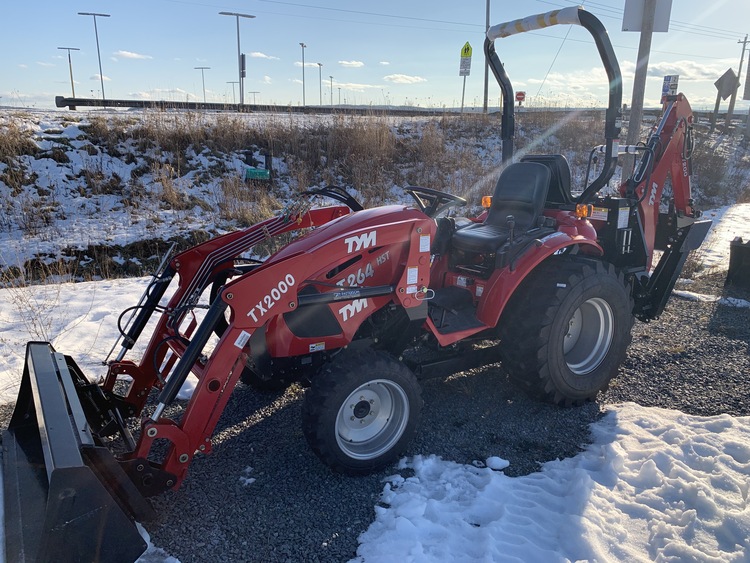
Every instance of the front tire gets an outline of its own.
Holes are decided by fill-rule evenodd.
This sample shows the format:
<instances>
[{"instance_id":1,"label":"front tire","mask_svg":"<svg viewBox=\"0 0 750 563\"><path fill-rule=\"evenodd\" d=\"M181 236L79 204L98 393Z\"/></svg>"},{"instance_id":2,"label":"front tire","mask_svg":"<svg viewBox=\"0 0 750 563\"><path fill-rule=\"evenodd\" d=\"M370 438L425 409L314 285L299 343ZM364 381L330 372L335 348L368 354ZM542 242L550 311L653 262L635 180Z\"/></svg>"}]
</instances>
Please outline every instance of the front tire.
<instances>
[{"instance_id":1,"label":"front tire","mask_svg":"<svg viewBox=\"0 0 750 563\"><path fill-rule=\"evenodd\" d=\"M500 333L504 343L504 362L510 376L531 391L555 403L567 406L582 404L606 389L625 358L634 320L632 297L622 275L617 273L612 265L601 261L556 257L543 262L515 292L501 319Z\"/></svg>"},{"instance_id":2,"label":"front tire","mask_svg":"<svg viewBox=\"0 0 750 563\"><path fill-rule=\"evenodd\" d=\"M309 444L321 461L336 471L354 475L375 472L393 462L414 437L421 416L422 402L420 387L413 373L404 365L383 352L368 349L353 353L345 351L340 354L313 379L311 387L307 392L303 406L303 430Z\"/></svg>"}]
</instances>

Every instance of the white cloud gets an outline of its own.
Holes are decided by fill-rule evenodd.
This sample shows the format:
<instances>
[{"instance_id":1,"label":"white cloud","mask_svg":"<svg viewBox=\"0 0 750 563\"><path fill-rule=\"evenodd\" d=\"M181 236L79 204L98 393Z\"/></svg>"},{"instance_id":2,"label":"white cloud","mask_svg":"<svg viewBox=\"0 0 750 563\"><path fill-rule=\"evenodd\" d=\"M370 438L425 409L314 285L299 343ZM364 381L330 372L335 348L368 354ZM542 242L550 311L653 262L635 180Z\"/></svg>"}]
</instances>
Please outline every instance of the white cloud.
<instances>
[{"instance_id":1,"label":"white cloud","mask_svg":"<svg viewBox=\"0 0 750 563\"><path fill-rule=\"evenodd\" d=\"M346 68L359 68L364 66L364 63L360 61L338 61L338 64Z\"/></svg>"},{"instance_id":2,"label":"white cloud","mask_svg":"<svg viewBox=\"0 0 750 563\"><path fill-rule=\"evenodd\" d=\"M305 67L318 67L318 64L315 62L305 62ZM297 61L293 64L298 67L302 67L302 63L301 61Z\"/></svg>"},{"instance_id":3,"label":"white cloud","mask_svg":"<svg viewBox=\"0 0 750 563\"><path fill-rule=\"evenodd\" d=\"M43 67L53 67L56 66L52 63L37 61L36 64Z\"/></svg>"},{"instance_id":4,"label":"white cloud","mask_svg":"<svg viewBox=\"0 0 750 563\"><path fill-rule=\"evenodd\" d=\"M414 84L428 81L426 79L418 76L412 76L401 74L392 74L384 77L384 80L395 83L400 84Z\"/></svg>"},{"instance_id":5,"label":"white cloud","mask_svg":"<svg viewBox=\"0 0 750 563\"><path fill-rule=\"evenodd\" d=\"M339 87L344 90L348 91L359 92L364 92L367 90L378 89L382 89L382 86L369 84L351 83L340 83L335 81L333 86Z\"/></svg>"},{"instance_id":6,"label":"white cloud","mask_svg":"<svg viewBox=\"0 0 750 563\"><path fill-rule=\"evenodd\" d=\"M28 65L24 64L18 64L18 67L24 69L28 68Z\"/></svg>"},{"instance_id":7,"label":"white cloud","mask_svg":"<svg viewBox=\"0 0 750 563\"><path fill-rule=\"evenodd\" d=\"M147 55L141 54L123 50L119 50L112 54L116 57L119 57L129 59L133 59L142 60L151 59L154 57Z\"/></svg>"},{"instance_id":8,"label":"white cloud","mask_svg":"<svg viewBox=\"0 0 750 563\"><path fill-rule=\"evenodd\" d=\"M264 74L262 82L265 84L272 84L272 78L269 76Z\"/></svg>"},{"instance_id":9,"label":"white cloud","mask_svg":"<svg viewBox=\"0 0 750 563\"><path fill-rule=\"evenodd\" d=\"M100 81L100 76L99 74L95 74L90 77L90 80L99 81ZM103 78L104 81L111 81L111 79L105 75Z\"/></svg>"},{"instance_id":10,"label":"white cloud","mask_svg":"<svg viewBox=\"0 0 750 563\"><path fill-rule=\"evenodd\" d=\"M269 55L262 52L254 52L250 53L250 57L257 58L269 60L279 60L279 57Z\"/></svg>"},{"instance_id":11,"label":"white cloud","mask_svg":"<svg viewBox=\"0 0 750 563\"><path fill-rule=\"evenodd\" d=\"M390 65L390 62L388 61L380 61L379 64L385 66Z\"/></svg>"}]
</instances>

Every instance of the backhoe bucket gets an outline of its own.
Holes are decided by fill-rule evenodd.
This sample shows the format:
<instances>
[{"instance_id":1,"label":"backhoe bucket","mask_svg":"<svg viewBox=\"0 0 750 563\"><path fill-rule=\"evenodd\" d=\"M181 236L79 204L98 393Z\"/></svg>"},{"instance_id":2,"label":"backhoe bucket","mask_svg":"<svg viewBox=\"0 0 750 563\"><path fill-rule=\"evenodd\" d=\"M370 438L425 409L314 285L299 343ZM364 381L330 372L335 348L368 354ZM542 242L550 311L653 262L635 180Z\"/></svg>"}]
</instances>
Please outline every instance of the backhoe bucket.
<instances>
[{"instance_id":1,"label":"backhoe bucket","mask_svg":"<svg viewBox=\"0 0 750 563\"><path fill-rule=\"evenodd\" d=\"M134 518L147 516L151 509L107 448L96 444L85 416L66 358L45 342L31 342L27 345L26 360L19 394L9 427L2 435L6 552L6 562L90 562L133 562L146 550L146 544L135 527Z\"/></svg>"}]
</instances>

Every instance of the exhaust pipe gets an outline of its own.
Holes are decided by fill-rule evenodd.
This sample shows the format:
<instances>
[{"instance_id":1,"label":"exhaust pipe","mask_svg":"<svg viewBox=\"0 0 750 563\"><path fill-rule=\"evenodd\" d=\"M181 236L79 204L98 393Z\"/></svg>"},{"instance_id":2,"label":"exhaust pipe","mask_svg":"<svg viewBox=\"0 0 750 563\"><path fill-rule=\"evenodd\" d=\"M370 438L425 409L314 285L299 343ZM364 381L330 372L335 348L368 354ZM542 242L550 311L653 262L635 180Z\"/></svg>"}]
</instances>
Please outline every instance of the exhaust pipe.
<instances>
[{"instance_id":1,"label":"exhaust pipe","mask_svg":"<svg viewBox=\"0 0 750 563\"><path fill-rule=\"evenodd\" d=\"M147 548L136 527L135 518L146 519L153 515L152 509L108 449L98 444L87 421L76 388L77 366L73 363L73 376L66 357L56 352L47 342L30 342L27 346L25 365L18 398L8 429L2 433L6 560L17 562L67 562L96 561L118 563L135 561Z\"/></svg>"}]
</instances>

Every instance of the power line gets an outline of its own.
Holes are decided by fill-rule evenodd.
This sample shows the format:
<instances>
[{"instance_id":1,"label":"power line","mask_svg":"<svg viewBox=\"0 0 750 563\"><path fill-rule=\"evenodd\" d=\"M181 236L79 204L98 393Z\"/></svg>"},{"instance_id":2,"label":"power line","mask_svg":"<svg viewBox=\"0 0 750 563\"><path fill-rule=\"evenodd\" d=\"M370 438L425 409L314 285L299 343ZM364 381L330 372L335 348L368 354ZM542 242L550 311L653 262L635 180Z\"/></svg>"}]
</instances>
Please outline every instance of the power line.
<instances>
[{"instance_id":1,"label":"power line","mask_svg":"<svg viewBox=\"0 0 750 563\"><path fill-rule=\"evenodd\" d=\"M474 27L483 27L473 23L466 23L454 21L438 20L425 18L373 12L369 12L356 10L318 6L300 3L289 2L278 0L260 0L261 2L299 7L356 14L398 19L420 21L435 23L460 25Z\"/></svg>"},{"instance_id":2,"label":"power line","mask_svg":"<svg viewBox=\"0 0 750 563\"><path fill-rule=\"evenodd\" d=\"M536 96L540 96L539 95L545 83L547 78L553 67L568 37L573 26L568 26L566 33L557 51L554 56L552 61L541 83L537 92Z\"/></svg>"},{"instance_id":3,"label":"power line","mask_svg":"<svg viewBox=\"0 0 750 563\"><path fill-rule=\"evenodd\" d=\"M677 31L708 37L726 39L733 39L744 34L724 29L670 19L670 26ZM589 2L588 5L597 9L597 13L602 12L610 12L606 15L600 13L601 17L613 18L621 21L625 10L615 8L596 2ZM537 0L538 2L559 7L566 7L558 2L553 2L545 0ZM563 0L569 4L578 4L578 2L569 0Z\"/></svg>"}]
</instances>

